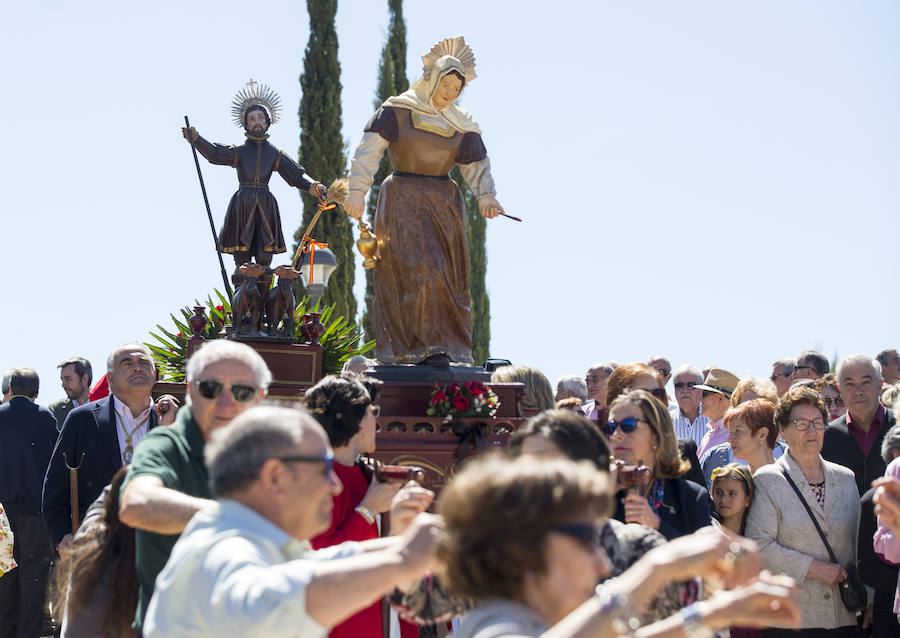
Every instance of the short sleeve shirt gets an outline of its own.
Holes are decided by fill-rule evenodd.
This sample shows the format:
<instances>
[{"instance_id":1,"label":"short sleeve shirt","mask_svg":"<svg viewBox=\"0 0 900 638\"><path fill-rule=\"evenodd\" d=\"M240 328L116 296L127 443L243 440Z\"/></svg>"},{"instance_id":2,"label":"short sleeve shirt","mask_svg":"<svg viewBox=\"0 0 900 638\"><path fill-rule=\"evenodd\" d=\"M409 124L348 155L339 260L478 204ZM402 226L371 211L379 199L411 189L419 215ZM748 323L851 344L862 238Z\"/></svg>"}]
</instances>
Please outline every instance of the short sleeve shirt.
<instances>
[{"instance_id":1,"label":"short sleeve shirt","mask_svg":"<svg viewBox=\"0 0 900 638\"><path fill-rule=\"evenodd\" d=\"M136 447L132 463L121 489L121 495L133 478L140 476L151 476L159 479L165 487L199 498L213 498L203 457L205 446L205 441L187 405L179 411L173 424L167 427L157 427L150 431ZM180 535L163 535L137 529L135 533L136 553L136 564L139 587L139 597L134 626L140 628L143 618L152 595L156 577L165 565L174 546Z\"/></svg>"}]
</instances>

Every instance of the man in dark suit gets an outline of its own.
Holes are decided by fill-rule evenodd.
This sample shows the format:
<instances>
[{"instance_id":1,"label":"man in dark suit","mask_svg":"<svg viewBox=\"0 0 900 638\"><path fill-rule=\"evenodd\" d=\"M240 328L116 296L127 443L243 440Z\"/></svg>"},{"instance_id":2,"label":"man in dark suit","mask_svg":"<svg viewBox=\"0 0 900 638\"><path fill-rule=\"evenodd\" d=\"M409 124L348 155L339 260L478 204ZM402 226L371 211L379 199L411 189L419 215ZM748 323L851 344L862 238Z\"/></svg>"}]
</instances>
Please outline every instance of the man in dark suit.
<instances>
[{"instance_id":1,"label":"man in dark suit","mask_svg":"<svg viewBox=\"0 0 900 638\"><path fill-rule=\"evenodd\" d=\"M78 521L82 520L87 509L109 482L116 471L130 461L134 448L147 432L160 422L158 411L165 403L154 404L150 394L156 378L155 364L147 347L140 344L126 344L116 349L107 360L107 372L112 392L107 398L75 408L62 425L57 443L47 468L43 491L43 517L52 545L57 552L71 541L73 531L72 526L69 467L77 467ZM164 425L174 421L175 410L172 406L165 414Z\"/></svg>"},{"instance_id":2,"label":"man in dark suit","mask_svg":"<svg viewBox=\"0 0 900 638\"><path fill-rule=\"evenodd\" d=\"M38 373L29 368L16 368L11 371L10 388L12 398L0 407L0 449L2 453L0 464L0 500L5 508L14 537L13 557L19 567L0 578L0 638L10 638L16 636L39 636L43 624L50 556L50 549L43 531L41 516L41 487L44 473L57 437L56 423L48 410L34 403L39 387Z\"/></svg>"},{"instance_id":3,"label":"man in dark suit","mask_svg":"<svg viewBox=\"0 0 900 638\"><path fill-rule=\"evenodd\" d=\"M61 429L66 417L71 410L88 402L92 378L92 368L90 362L81 357L72 357L59 364L61 384L67 398L55 401L48 406L57 422L57 427Z\"/></svg>"},{"instance_id":4,"label":"man in dark suit","mask_svg":"<svg viewBox=\"0 0 900 638\"><path fill-rule=\"evenodd\" d=\"M882 378L880 367L865 355L852 355L839 362L837 373L841 396L847 409L847 413L829 424L825 431L821 454L825 459L845 466L854 472L860 496L867 491L872 481L883 476L886 466L881 454L882 443L885 435L896 422L893 411L882 406L879 400Z\"/></svg>"}]
</instances>

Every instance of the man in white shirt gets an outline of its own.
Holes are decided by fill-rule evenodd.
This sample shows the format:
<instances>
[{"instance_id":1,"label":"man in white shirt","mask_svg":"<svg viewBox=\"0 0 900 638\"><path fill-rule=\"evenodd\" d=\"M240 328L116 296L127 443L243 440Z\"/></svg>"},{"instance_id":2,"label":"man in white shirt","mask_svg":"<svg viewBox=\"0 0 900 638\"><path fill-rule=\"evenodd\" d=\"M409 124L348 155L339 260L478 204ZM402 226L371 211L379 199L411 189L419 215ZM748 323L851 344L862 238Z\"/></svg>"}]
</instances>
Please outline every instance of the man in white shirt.
<instances>
[{"instance_id":1,"label":"man in white shirt","mask_svg":"<svg viewBox=\"0 0 900 638\"><path fill-rule=\"evenodd\" d=\"M699 446L707 430L707 425L709 418L701 414L700 406L702 389L695 387L703 383L704 379L700 370L694 366L686 364L678 367L673 374L673 383L677 408L670 410L676 437L692 439Z\"/></svg>"},{"instance_id":2,"label":"man in white shirt","mask_svg":"<svg viewBox=\"0 0 900 638\"><path fill-rule=\"evenodd\" d=\"M249 409L212 434L204 454L219 506L198 512L181 535L158 579L143 625L143 637L225 638L229 636L324 637L332 626L386 594L398 584L413 582L437 566L434 547L443 526L439 517L421 513L402 536L348 543L313 552L307 540L329 527L334 496L343 488L332 470L333 454L324 430L303 410L263 406Z\"/></svg>"},{"instance_id":3,"label":"man in white shirt","mask_svg":"<svg viewBox=\"0 0 900 638\"><path fill-rule=\"evenodd\" d=\"M593 420L606 419L606 396L608 379L618 364L611 362L594 364L587 371L585 377L587 400L582 407L586 417Z\"/></svg>"}]
</instances>

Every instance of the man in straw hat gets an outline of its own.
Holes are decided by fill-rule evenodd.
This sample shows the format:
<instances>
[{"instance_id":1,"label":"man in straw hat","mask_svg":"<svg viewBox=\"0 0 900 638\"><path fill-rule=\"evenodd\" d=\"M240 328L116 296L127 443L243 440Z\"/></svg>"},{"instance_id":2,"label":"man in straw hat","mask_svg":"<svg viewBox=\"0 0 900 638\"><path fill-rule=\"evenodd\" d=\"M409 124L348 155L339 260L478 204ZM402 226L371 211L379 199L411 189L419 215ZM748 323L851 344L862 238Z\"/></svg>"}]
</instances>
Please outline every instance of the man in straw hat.
<instances>
[{"instance_id":1,"label":"man in straw hat","mask_svg":"<svg viewBox=\"0 0 900 638\"><path fill-rule=\"evenodd\" d=\"M701 406L701 413L709 419L707 432L704 436L697 451L698 458L702 458L705 452L712 447L728 441L728 433L723 424L723 417L729 406L731 396L739 382L739 378L729 371L719 368L711 368L702 384L694 387L702 391Z\"/></svg>"}]
</instances>

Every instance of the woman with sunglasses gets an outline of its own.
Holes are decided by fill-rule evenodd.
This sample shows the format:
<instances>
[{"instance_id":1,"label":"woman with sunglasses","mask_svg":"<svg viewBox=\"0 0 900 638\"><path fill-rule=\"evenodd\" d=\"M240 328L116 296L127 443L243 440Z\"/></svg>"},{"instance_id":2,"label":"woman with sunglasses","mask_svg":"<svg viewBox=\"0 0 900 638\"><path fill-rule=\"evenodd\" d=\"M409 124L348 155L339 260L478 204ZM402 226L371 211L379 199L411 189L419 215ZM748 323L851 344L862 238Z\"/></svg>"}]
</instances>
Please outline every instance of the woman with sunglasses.
<instances>
[{"instance_id":1,"label":"woman with sunglasses","mask_svg":"<svg viewBox=\"0 0 900 638\"><path fill-rule=\"evenodd\" d=\"M610 418L607 428L609 432L613 457L632 466L646 466L651 471L647 484L626 487L620 477L616 499L615 519L628 523L638 523L659 531L668 539L686 535L710 524L712 507L708 493L699 485L682 477L690 468L690 463L682 458L675 437L670 415L664 404L644 390L631 390L615 399L610 407Z\"/></svg>"},{"instance_id":2,"label":"woman with sunglasses","mask_svg":"<svg viewBox=\"0 0 900 638\"><path fill-rule=\"evenodd\" d=\"M343 485L343 490L333 498L332 522L329 529L310 541L315 549L336 545L346 541L359 541L377 538L379 534L376 516L389 510L393 498L401 486L395 483L369 482L363 470L357 463L361 454L372 454L376 448L376 419L380 411L376 402L381 382L375 379L360 377L353 373L327 376L305 392L305 406L326 431L334 454L334 470ZM371 636L380 635L382 624L381 605L379 601L333 628L329 635L333 638Z\"/></svg>"},{"instance_id":3,"label":"woman with sunglasses","mask_svg":"<svg viewBox=\"0 0 900 638\"><path fill-rule=\"evenodd\" d=\"M604 552L597 544L597 528L611 507L609 479L588 463L557 459L520 458L512 461L497 455L486 455L467 464L450 482L441 495L440 508L447 530L437 550L450 589L473 600L476 605L453 634L455 638L521 638L543 636L613 638L623 634L634 635L636 617L663 584L699 574L720 578L725 587L745 586L718 593L667 618L637 630L642 637L672 638L697 635L740 622L794 624L797 614L789 579L779 585L766 576L753 582L760 569L753 545L734 540L711 528L651 550L613 582L597 587L597 583L611 568Z\"/></svg>"},{"instance_id":4,"label":"woman with sunglasses","mask_svg":"<svg viewBox=\"0 0 900 638\"><path fill-rule=\"evenodd\" d=\"M591 461L599 471L608 476L610 472L610 445L593 422L582 416L564 410L556 409L543 412L519 427L509 440L508 451L513 458L525 455L546 459L553 458L564 458L574 461ZM660 533L642 525L626 524L614 519L608 519L598 530L598 541L610 560L612 578L619 576L650 550L664 544L666 540ZM679 610L686 601L692 602L697 590L694 581L684 584L672 582L659 591L639 617L643 625L668 617Z\"/></svg>"},{"instance_id":5,"label":"woman with sunglasses","mask_svg":"<svg viewBox=\"0 0 900 638\"><path fill-rule=\"evenodd\" d=\"M836 375L833 373L829 373L816 380L814 389L822 395L828 414L828 422L838 419L846 413L846 407L840 393L840 389L838 384Z\"/></svg>"},{"instance_id":6,"label":"woman with sunglasses","mask_svg":"<svg viewBox=\"0 0 900 638\"><path fill-rule=\"evenodd\" d=\"M797 387L789 390L781 397L776 408L775 419L789 450L773 463L762 467L754 473L755 495L748 517L745 535L758 543L765 563L769 569L783 573L797 580L801 610L803 614L802 631L771 630L766 632L766 636L856 636L856 618L844 605L836 586L848 576L845 566L856 561L856 538L860 509L860 500L853 471L822 459L821 452L828 414L821 396L811 388ZM839 562L833 561L811 517L815 518Z\"/></svg>"}]
</instances>

